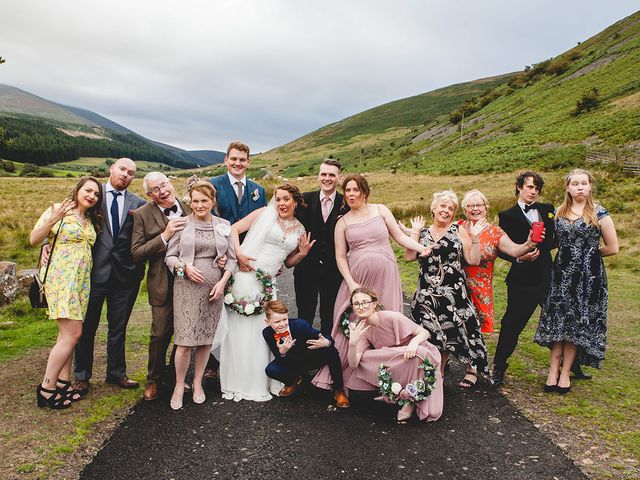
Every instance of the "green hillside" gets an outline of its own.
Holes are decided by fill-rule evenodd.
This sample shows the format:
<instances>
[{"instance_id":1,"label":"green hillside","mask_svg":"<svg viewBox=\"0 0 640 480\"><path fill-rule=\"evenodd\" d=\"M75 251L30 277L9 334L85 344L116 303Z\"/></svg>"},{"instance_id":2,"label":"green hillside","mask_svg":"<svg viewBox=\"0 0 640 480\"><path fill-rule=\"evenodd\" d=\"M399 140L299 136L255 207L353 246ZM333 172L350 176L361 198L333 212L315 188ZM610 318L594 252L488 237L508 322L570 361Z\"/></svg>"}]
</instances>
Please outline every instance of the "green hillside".
<instances>
[{"instance_id":1,"label":"green hillside","mask_svg":"<svg viewBox=\"0 0 640 480\"><path fill-rule=\"evenodd\" d=\"M581 163L589 151L608 151L611 157L638 156L640 131L640 12L622 20L557 57L534 64L522 72L456 85L383 105L329 125L256 158L253 165L289 176L305 175L314 171L320 158L330 155L340 158L348 171L390 170L436 174L473 174L510 171L527 166L545 170L567 167Z\"/></svg>"}]
</instances>

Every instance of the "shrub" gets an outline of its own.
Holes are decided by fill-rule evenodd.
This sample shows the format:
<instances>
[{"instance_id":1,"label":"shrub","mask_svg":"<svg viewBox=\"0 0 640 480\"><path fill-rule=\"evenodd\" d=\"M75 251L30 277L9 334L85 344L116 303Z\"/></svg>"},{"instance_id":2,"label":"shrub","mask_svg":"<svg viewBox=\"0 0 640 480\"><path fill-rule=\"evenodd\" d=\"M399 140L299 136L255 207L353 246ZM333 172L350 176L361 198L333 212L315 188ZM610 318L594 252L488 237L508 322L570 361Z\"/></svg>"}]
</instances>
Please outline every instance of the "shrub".
<instances>
[{"instance_id":1,"label":"shrub","mask_svg":"<svg viewBox=\"0 0 640 480\"><path fill-rule=\"evenodd\" d=\"M38 176L40 172L40 168L36 165L31 163L25 163L22 168L20 172L20 176L26 177L29 176ZM32 174L34 175L29 175Z\"/></svg>"},{"instance_id":2,"label":"shrub","mask_svg":"<svg viewBox=\"0 0 640 480\"><path fill-rule=\"evenodd\" d=\"M2 169L9 173L14 173L16 170L15 164L12 162L8 160L3 160L1 166Z\"/></svg>"},{"instance_id":3,"label":"shrub","mask_svg":"<svg viewBox=\"0 0 640 480\"><path fill-rule=\"evenodd\" d=\"M571 65L570 59L562 58L556 58L547 65L546 72L555 75L559 75L563 73L569 69Z\"/></svg>"},{"instance_id":4,"label":"shrub","mask_svg":"<svg viewBox=\"0 0 640 480\"><path fill-rule=\"evenodd\" d=\"M576 108L572 112L572 116L577 116L583 113L588 112L595 109L599 107L599 93L598 89L594 87L593 89L583 95L581 99L576 102Z\"/></svg>"}]
</instances>

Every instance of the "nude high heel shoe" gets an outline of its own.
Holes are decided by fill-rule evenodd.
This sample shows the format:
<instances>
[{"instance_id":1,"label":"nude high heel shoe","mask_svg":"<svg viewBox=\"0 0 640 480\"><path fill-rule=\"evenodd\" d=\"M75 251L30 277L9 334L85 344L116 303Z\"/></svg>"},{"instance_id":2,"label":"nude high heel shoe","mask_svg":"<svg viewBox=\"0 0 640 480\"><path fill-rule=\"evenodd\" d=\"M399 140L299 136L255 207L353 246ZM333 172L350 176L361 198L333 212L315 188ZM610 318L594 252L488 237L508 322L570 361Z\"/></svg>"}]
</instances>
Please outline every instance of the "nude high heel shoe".
<instances>
[{"instance_id":1,"label":"nude high heel shoe","mask_svg":"<svg viewBox=\"0 0 640 480\"><path fill-rule=\"evenodd\" d=\"M399 422L403 422L409 420L413 414L415 407L414 403L409 403L400 408L397 415L397 421Z\"/></svg>"}]
</instances>

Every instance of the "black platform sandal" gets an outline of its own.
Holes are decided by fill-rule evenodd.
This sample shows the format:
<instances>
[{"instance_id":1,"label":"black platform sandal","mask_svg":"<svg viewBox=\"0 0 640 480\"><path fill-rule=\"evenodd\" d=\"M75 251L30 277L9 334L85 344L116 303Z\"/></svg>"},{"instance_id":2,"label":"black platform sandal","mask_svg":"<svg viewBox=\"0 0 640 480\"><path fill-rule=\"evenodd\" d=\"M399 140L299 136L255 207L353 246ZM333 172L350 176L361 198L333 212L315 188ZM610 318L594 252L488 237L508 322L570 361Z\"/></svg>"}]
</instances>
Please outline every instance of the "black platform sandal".
<instances>
[{"instance_id":1,"label":"black platform sandal","mask_svg":"<svg viewBox=\"0 0 640 480\"><path fill-rule=\"evenodd\" d=\"M81 393L77 390L73 388L70 381L58 379L57 382L57 386L60 393L68 399L74 402L81 400L83 398ZM58 384L62 384L62 387L58 386Z\"/></svg>"},{"instance_id":2,"label":"black platform sandal","mask_svg":"<svg viewBox=\"0 0 640 480\"><path fill-rule=\"evenodd\" d=\"M57 390L50 390L38 385L36 389L37 399L37 404L39 408L48 407L57 410L65 409L71 407L71 401L63 394ZM44 393L51 393L51 396L48 398L41 394Z\"/></svg>"},{"instance_id":3,"label":"black platform sandal","mask_svg":"<svg viewBox=\"0 0 640 480\"><path fill-rule=\"evenodd\" d=\"M65 398L74 402L81 400L82 396L80 392L72 388L71 382L69 381L58 379L56 384L62 384L63 386L58 388L59 391Z\"/></svg>"}]
</instances>

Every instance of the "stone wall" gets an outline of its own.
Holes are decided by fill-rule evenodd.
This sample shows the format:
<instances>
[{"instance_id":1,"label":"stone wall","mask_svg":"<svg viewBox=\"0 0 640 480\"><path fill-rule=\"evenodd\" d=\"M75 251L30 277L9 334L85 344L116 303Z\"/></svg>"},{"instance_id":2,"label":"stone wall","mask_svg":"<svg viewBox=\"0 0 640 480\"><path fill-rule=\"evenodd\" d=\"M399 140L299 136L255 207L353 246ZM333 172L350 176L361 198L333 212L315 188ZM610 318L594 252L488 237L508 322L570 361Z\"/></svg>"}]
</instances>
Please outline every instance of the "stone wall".
<instances>
[{"instance_id":1,"label":"stone wall","mask_svg":"<svg viewBox=\"0 0 640 480\"><path fill-rule=\"evenodd\" d=\"M33 276L37 270L33 269L22 270L18 272L16 263L5 261L0 261L0 305L4 305L12 302L20 295L27 295Z\"/></svg>"}]
</instances>

